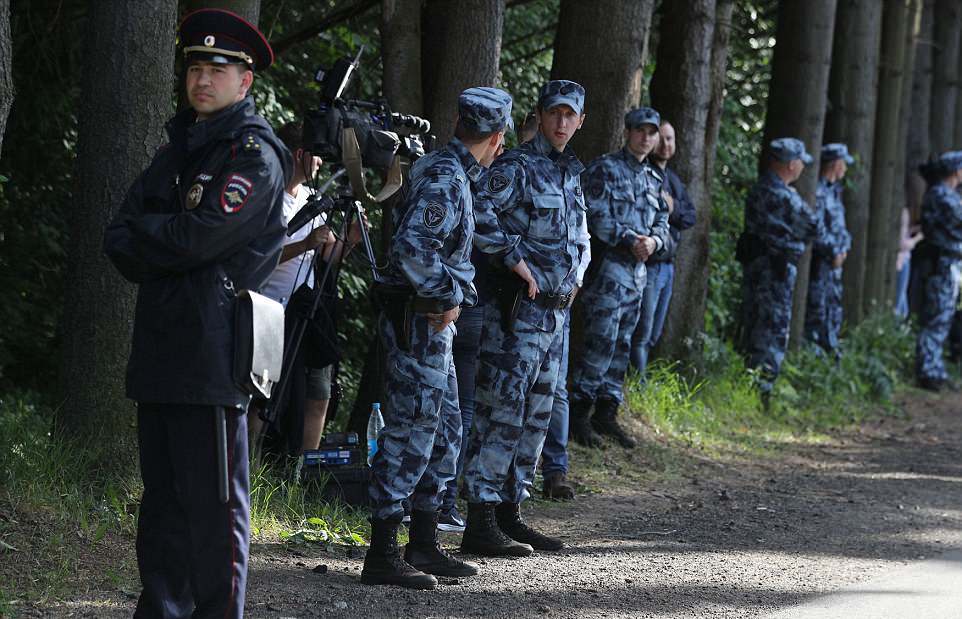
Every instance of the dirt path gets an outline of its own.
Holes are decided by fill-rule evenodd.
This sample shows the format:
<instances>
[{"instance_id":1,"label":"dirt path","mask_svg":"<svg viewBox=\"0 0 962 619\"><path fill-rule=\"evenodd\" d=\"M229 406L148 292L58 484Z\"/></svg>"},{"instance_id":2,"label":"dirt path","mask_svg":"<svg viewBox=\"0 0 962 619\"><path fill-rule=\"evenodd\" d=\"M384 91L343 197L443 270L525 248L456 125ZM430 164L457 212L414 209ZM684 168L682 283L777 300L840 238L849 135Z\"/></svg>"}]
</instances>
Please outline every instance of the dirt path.
<instances>
[{"instance_id":1,"label":"dirt path","mask_svg":"<svg viewBox=\"0 0 962 619\"><path fill-rule=\"evenodd\" d=\"M247 609L250 617L759 617L821 594L872 578L892 568L962 546L962 396L936 398L913 393L907 419L878 421L817 446L784 445L776 457L711 461L691 456L674 474L640 482L621 466L621 479L608 484L622 489L587 495L570 504L537 502L529 511L532 520L566 538L568 550L519 560L481 560L481 576L445 583L435 592L415 592L386 587L370 588L358 583L363 550L350 557L345 551L293 550L280 545L256 546L251 560ZM26 610L25 616L129 616L133 603L130 595L92 590L63 605ZM643 455L633 465L644 466Z\"/></svg>"}]
</instances>

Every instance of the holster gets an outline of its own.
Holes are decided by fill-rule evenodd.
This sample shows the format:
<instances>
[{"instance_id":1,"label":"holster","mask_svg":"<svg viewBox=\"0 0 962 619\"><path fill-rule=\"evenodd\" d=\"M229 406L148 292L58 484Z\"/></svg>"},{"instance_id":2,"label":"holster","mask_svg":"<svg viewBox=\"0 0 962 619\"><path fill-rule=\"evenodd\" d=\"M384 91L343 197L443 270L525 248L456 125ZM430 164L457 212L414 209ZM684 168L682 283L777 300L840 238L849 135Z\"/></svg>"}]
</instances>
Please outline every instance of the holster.
<instances>
[{"instance_id":1,"label":"holster","mask_svg":"<svg viewBox=\"0 0 962 619\"><path fill-rule=\"evenodd\" d=\"M512 331L523 297L526 291L526 284L512 272L492 273L491 279L494 297L501 316L501 324L503 331L508 332Z\"/></svg>"},{"instance_id":2,"label":"holster","mask_svg":"<svg viewBox=\"0 0 962 619\"><path fill-rule=\"evenodd\" d=\"M409 352L411 348L411 334L410 330L412 310L410 300L414 295L413 290L403 287L396 287L378 283L372 289L372 297L376 308L382 312L391 324L397 339L398 347L405 352Z\"/></svg>"}]
</instances>

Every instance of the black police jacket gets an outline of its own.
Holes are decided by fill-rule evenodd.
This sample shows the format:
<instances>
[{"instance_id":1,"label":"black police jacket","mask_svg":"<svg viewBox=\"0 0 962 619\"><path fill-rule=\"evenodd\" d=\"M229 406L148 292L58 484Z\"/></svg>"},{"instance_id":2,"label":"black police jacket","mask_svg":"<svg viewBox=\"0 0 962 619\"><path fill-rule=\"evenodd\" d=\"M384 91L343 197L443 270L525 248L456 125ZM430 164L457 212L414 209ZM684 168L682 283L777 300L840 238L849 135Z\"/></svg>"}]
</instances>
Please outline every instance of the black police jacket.
<instances>
[{"instance_id":1,"label":"black police jacket","mask_svg":"<svg viewBox=\"0 0 962 619\"><path fill-rule=\"evenodd\" d=\"M158 151L150 165L134 183L105 234L104 251L125 278L139 285L126 386L127 396L136 401L153 403L245 406L250 399L235 383L232 376L234 290L260 288L278 263L286 229L282 217L283 191L292 169L291 156L264 119L256 114L252 98L248 97L203 122L196 122L193 110L181 111L166 126L169 142Z\"/></svg>"}]
</instances>

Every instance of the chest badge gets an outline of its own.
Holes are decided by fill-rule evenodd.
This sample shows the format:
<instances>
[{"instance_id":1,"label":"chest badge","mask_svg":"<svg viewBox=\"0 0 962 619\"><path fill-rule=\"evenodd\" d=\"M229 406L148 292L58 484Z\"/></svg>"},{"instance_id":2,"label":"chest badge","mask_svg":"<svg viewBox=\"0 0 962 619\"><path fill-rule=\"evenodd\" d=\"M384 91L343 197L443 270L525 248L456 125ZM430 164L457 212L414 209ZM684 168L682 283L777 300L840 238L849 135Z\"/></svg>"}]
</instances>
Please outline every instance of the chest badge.
<instances>
[{"instance_id":1,"label":"chest badge","mask_svg":"<svg viewBox=\"0 0 962 619\"><path fill-rule=\"evenodd\" d=\"M574 191L575 195L580 197L582 194L582 189L580 186L576 186L574 189Z\"/></svg>"},{"instance_id":2,"label":"chest badge","mask_svg":"<svg viewBox=\"0 0 962 619\"><path fill-rule=\"evenodd\" d=\"M186 210L191 210L197 207L201 201L203 195L204 187L201 183L196 183L191 186L186 196L185 204Z\"/></svg>"}]
</instances>

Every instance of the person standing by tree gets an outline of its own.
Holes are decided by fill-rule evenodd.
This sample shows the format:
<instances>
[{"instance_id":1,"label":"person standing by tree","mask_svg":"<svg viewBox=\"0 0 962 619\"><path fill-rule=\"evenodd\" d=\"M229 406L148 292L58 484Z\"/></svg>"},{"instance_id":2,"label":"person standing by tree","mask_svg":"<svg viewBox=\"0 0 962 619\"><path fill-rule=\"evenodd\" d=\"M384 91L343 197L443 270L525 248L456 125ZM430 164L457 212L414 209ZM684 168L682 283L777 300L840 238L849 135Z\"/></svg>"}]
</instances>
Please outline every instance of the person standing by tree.
<instances>
[{"instance_id":1,"label":"person standing by tree","mask_svg":"<svg viewBox=\"0 0 962 619\"><path fill-rule=\"evenodd\" d=\"M189 14L180 25L179 35L186 66L185 92L190 105L166 125L170 140L135 182L105 234L104 250L123 276L139 286L127 380L127 395L138 403L138 437L144 492L138 520L137 557L143 587L135 617L198 616L243 617L249 537L249 488L246 410L251 396L236 385L232 371L234 290L260 288L277 264L284 236L283 191L291 172L291 156L264 119L256 114L250 91L254 72L272 65L273 51L257 28L228 11L208 9ZM228 502L220 502L216 440L218 408L226 413Z\"/></svg>"},{"instance_id":2,"label":"person standing by tree","mask_svg":"<svg viewBox=\"0 0 962 619\"><path fill-rule=\"evenodd\" d=\"M532 140L504 154L494 163L475 203L477 230L475 245L495 262L488 275L496 300L486 305L477 386L478 399L465 471L469 511L461 548L465 552L490 556L527 556L534 550L558 550L564 547L562 540L546 536L527 525L520 515L520 504L529 496L537 462L551 418L566 316L575 292L577 274L587 247L587 232L580 178L583 167L567 145L584 121L584 87L568 80L553 80L542 86L537 106L539 131Z\"/></svg>"},{"instance_id":3,"label":"person standing by tree","mask_svg":"<svg viewBox=\"0 0 962 619\"><path fill-rule=\"evenodd\" d=\"M644 379L650 352L660 339L672 295L675 269L674 260L681 238L681 233L696 224L696 211L683 182L668 164L676 150L675 129L669 122L662 120L659 131L661 138L659 144L651 154L651 158L663 178L663 189L667 194L666 202L669 208L669 234L664 248L650 256L646 263L647 281L643 295L640 317L632 339L630 361Z\"/></svg>"},{"instance_id":4,"label":"person standing by tree","mask_svg":"<svg viewBox=\"0 0 962 619\"><path fill-rule=\"evenodd\" d=\"M846 227L844 206L842 202L843 181L848 167L854 162L845 144L831 143L823 146L821 152L821 167L816 193L816 216L821 219L813 246L805 320L805 337L827 353L839 356L839 335L842 323L842 267L851 246L851 237Z\"/></svg>"},{"instance_id":5,"label":"person standing by tree","mask_svg":"<svg viewBox=\"0 0 962 619\"><path fill-rule=\"evenodd\" d=\"M791 185L800 177L805 166L814 161L797 138L777 138L769 144L770 159L767 168L747 197L744 232L739 239L736 256L743 268L741 323L742 334L740 348L748 357L748 366L757 372L756 381L764 407L768 408L774 383L777 378L788 345L794 289L797 275L797 263L809 242L815 237L818 224L814 214Z\"/></svg>"},{"instance_id":6,"label":"person standing by tree","mask_svg":"<svg viewBox=\"0 0 962 619\"><path fill-rule=\"evenodd\" d=\"M462 306L477 303L471 254L474 232L472 180L476 182L501 148L506 130L511 126L511 97L503 91L487 87L465 89L458 101L459 115L454 138L443 148L417 160L410 173L410 189L402 208L396 209L388 272L375 291L382 309L378 322L387 354L386 425L378 434L378 448L371 465L371 545L365 558L361 581L370 585L392 584L415 589L433 589L437 583L435 575L457 577L477 574L476 567L452 557L439 546L437 534L438 515L447 482L455 476L462 432L453 351L454 325ZM404 515L403 500L412 502L410 540L401 559L396 533Z\"/></svg>"},{"instance_id":7,"label":"person standing by tree","mask_svg":"<svg viewBox=\"0 0 962 619\"><path fill-rule=\"evenodd\" d=\"M959 292L959 281L962 268L962 200L957 190L962 180L962 151L948 151L935 162L929 176L933 181L923 200L921 224L925 239L919 248L926 264L920 265L920 272L926 274L923 284L923 299L920 314L920 327L916 351L916 371L919 387L938 392L947 386L955 390L956 386L949 383L944 358L944 346L952 324Z\"/></svg>"},{"instance_id":8,"label":"person standing by tree","mask_svg":"<svg viewBox=\"0 0 962 619\"><path fill-rule=\"evenodd\" d=\"M617 411L623 399L623 382L629 359L631 340L639 318L647 274L645 262L668 243L669 209L661 194L663 180L646 159L659 143L660 116L654 109L643 107L629 111L624 118L625 144L621 150L602 156L590 164L584 174L587 195L589 230L595 242L594 262L581 300L591 311L591 319L585 322L585 349L574 370L572 380L570 432L573 439L586 446L600 446L594 431L610 436L625 448L632 448L636 443L617 422ZM593 418L588 419L592 405L596 409Z\"/></svg>"}]
</instances>

